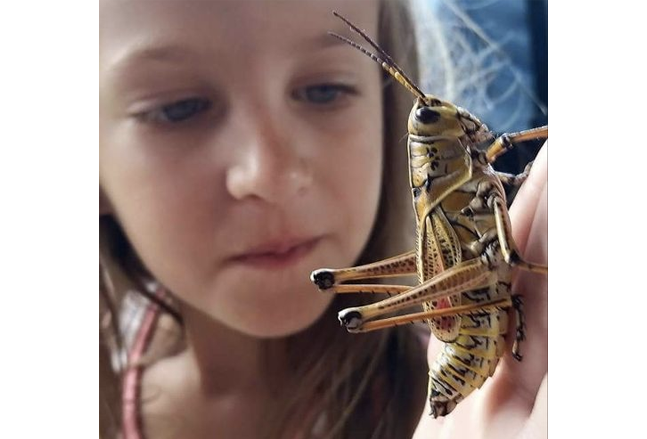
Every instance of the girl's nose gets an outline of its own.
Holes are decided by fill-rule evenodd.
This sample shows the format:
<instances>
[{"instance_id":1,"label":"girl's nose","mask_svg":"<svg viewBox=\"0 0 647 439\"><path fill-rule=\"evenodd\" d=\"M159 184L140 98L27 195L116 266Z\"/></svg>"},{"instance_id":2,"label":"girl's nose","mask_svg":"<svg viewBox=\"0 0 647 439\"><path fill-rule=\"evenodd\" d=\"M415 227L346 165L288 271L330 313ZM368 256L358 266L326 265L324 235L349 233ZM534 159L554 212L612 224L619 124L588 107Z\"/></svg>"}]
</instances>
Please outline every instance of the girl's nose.
<instances>
[{"instance_id":1,"label":"girl's nose","mask_svg":"<svg viewBox=\"0 0 647 439\"><path fill-rule=\"evenodd\" d=\"M248 125L240 134L237 148L239 148L237 159L228 169L226 177L227 190L233 198L240 200L251 197L261 199L273 204L278 204L292 201L295 197L305 194L312 181L311 169L304 155L300 144L291 140L288 125L279 123L271 123L269 117L262 123L258 123L252 126Z\"/></svg>"}]
</instances>

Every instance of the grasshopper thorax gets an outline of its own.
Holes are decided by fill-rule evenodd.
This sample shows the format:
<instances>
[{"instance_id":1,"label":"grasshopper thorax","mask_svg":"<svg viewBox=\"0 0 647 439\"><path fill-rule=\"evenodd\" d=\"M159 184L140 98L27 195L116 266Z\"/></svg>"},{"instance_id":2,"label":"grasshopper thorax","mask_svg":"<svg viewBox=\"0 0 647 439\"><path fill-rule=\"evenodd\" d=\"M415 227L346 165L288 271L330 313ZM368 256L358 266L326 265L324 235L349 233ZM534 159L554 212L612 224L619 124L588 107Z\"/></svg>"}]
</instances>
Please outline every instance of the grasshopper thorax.
<instances>
[{"instance_id":1,"label":"grasshopper thorax","mask_svg":"<svg viewBox=\"0 0 647 439\"><path fill-rule=\"evenodd\" d=\"M428 214L451 193L472 177L472 146L482 142L492 135L484 124L465 110L453 104L439 99L431 95L417 98L409 115L408 131L409 174L415 212L420 223Z\"/></svg>"}]
</instances>

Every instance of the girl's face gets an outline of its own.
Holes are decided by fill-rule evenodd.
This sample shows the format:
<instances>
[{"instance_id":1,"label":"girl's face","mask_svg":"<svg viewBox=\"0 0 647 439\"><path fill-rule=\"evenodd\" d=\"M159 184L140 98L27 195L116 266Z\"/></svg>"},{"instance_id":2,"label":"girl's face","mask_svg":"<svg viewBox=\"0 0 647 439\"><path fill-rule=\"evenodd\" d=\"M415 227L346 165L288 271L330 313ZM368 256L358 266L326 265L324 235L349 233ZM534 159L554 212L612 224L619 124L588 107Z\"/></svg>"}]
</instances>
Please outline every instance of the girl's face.
<instances>
[{"instance_id":1,"label":"girl's face","mask_svg":"<svg viewBox=\"0 0 647 439\"><path fill-rule=\"evenodd\" d=\"M100 55L100 185L105 211L115 215L146 267L184 303L243 333L265 338L295 333L313 323L331 302L331 296L318 292L308 278L313 268L352 266L367 241L377 211L382 165L382 108L379 66L351 47L326 34L330 30L350 36L347 26L331 15L332 9L340 12L375 36L377 32L377 5L375 1L138 1L106 0L101 3Z\"/></svg>"}]
</instances>

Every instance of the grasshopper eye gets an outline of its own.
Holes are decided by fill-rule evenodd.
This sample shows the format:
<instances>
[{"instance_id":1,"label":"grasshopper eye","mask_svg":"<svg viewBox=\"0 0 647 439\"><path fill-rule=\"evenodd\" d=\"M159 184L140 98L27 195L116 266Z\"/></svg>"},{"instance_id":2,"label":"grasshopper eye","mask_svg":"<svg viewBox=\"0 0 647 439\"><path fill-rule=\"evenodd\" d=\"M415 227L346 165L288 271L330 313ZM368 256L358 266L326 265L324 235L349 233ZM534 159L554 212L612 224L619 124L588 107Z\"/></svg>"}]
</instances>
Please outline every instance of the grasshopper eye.
<instances>
[{"instance_id":1,"label":"grasshopper eye","mask_svg":"<svg viewBox=\"0 0 647 439\"><path fill-rule=\"evenodd\" d=\"M441 115L436 111L429 108L429 107L424 106L417 109L415 113L415 116L417 120L424 124L428 124L433 123L440 119Z\"/></svg>"}]
</instances>

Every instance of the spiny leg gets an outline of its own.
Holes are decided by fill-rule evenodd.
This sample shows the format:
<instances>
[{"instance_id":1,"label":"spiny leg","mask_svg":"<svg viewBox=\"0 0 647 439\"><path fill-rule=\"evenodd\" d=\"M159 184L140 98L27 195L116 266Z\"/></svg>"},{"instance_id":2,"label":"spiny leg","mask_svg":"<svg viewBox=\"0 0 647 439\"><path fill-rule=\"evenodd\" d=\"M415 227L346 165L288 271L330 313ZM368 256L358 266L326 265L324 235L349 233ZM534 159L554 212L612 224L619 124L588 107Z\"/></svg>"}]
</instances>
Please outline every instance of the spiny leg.
<instances>
[{"instance_id":1,"label":"spiny leg","mask_svg":"<svg viewBox=\"0 0 647 439\"><path fill-rule=\"evenodd\" d=\"M523 300L521 295L512 295L512 305L514 309L515 313L516 321L516 331L515 340L512 347L512 354L514 358L518 361L522 361L523 356L520 352L519 346L520 342L526 340L525 331L525 315L523 309Z\"/></svg>"},{"instance_id":2,"label":"spiny leg","mask_svg":"<svg viewBox=\"0 0 647 439\"><path fill-rule=\"evenodd\" d=\"M412 275L416 273L416 259L415 250L410 251L381 261L355 267L339 269L329 269L325 268L316 270L311 273L310 279L321 290L326 290L341 282L350 280L376 278L391 277L408 275Z\"/></svg>"},{"instance_id":3,"label":"spiny leg","mask_svg":"<svg viewBox=\"0 0 647 439\"><path fill-rule=\"evenodd\" d=\"M427 302L436 300L466 291L491 285L494 281L490 267L479 258L461 262L406 292L402 293L397 296L386 299L373 304L342 310L339 314L340 322L348 329L354 329L363 325L367 321L384 314Z\"/></svg>"},{"instance_id":4,"label":"spiny leg","mask_svg":"<svg viewBox=\"0 0 647 439\"><path fill-rule=\"evenodd\" d=\"M325 292L332 292L337 294L352 293L356 293L363 294L367 293L372 294L399 294L407 291L413 288L409 285L395 285L373 284L350 284L346 285L334 285Z\"/></svg>"},{"instance_id":5,"label":"spiny leg","mask_svg":"<svg viewBox=\"0 0 647 439\"><path fill-rule=\"evenodd\" d=\"M507 309L514 305L512 301L509 297L480 303L475 303L448 308L438 309L423 312L413 313L366 322L357 327L353 328L347 327L348 331L354 333L367 332L405 324L428 320L431 318L450 316L461 314L468 314L476 312L485 312L493 310ZM340 315L346 311L347 310L341 310Z\"/></svg>"},{"instance_id":6,"label":"spiny leg","mask_svg":"<svg viewBox=\"0 0 647 439\"><path fill-rule=\"evenodd\" d=\"M514 144L528 140L548 137L548 129L547 125L542 127L536 128L515 133L504 134L496 139L488 149L486 152L486 158L489 163L493 163L498 157L513 148Z\"/></svg>"},{"instance_id":7,"label":"spiny leg","mask_svg":"<svg viewBox=\"0 0 647 439\"><path fill-rule=\"evenodd\" d=\"M512 237L512 230L509 218L507 214L505 202L501 197L495 196L493 200L495 215L496 226L502 253L505 261L509 264L520 268L524 270L542 274L548 274L548 267L544 265L527 262L520 256Z\"/></svg>"}]
</instances>

